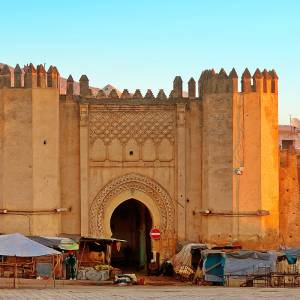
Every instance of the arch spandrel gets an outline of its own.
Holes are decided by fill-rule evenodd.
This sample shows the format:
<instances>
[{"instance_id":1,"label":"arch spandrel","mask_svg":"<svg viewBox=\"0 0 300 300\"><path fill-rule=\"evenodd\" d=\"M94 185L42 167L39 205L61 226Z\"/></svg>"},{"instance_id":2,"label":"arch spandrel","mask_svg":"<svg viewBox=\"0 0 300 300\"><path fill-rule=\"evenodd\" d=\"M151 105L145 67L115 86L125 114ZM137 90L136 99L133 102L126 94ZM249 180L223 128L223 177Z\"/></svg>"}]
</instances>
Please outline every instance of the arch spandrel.
<instances>
[{"instance_id":1,"label":"arch spandrel","mask_svg":"<svg viewBox=\"0 0 300 300\"><path fill-rule=\"evenodd\" d=\"M172 199L166 190L154 180L148 177L139 174L131 173L115 179L110 182L103 187L93 200L89 208L89 236L106 236L112 233L106 224L110 223L107 220L113 209L122 202L119 197L122 193L125 195L123 201L127 201L130 194L132 198L141 198L136 200L138 200L144 203L149 209L152 216L156 216L154 222L159 223L160 224L155 224L160 227L161 231L169 234L170 233L175 231L175 208Z\"/></svg>"}]
</instances>

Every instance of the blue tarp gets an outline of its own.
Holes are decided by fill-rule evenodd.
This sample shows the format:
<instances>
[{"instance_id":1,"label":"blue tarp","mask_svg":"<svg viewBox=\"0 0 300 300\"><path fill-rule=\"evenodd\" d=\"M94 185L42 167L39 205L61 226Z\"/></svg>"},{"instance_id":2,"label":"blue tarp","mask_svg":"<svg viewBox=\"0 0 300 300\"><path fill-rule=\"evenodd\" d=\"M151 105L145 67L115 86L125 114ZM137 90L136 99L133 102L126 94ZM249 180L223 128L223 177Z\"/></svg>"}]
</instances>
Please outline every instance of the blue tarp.
<instances>
[{"instance_id":1,"label":"blue tarp","mask_svg":"<svg viewBox=\"0 0 300 300\"><path fill-rule=\"evenodd\" d=\"M290 248L292 249L288 249L284 251L284 253L287 259L289 265L290 264L294 264L298 261L297 260L300 256L300 248Z\"/></svg>"},{"instance_id":2,"label":"blue tarp","mask_svg":"<svg viewBox=\"0 0 300 300\"><path fill-rule=\"evenodd\" d=\"M0 235L0 255L3 256L29 257L43 256L50 255L56 255L60 254L60 252L40 244L30 239L19 233L13 233L15 234Z\"/></svg>"},{"instance_id":3,"label":"blue tarp","mask_svg":"<svg viewBox=\"0 0 300 300\"><path fill-rule=\"evenodd\" d=\"M208 281L222 283L224 282L224 271L225 257L224 253L221 252L211 251L208 250L203 252L204 260L203 268L205 276L205 280Z\"/></svg>"},{"instance_id":4,"label":"blue tarp","mask_svg":"<svg viewBox=\"0 0 300 300\"><path fill-rule=\"evenodd\" d=\"M240 275L255 274L264 273L268 270L275 271L276 265L277 256L275 252L270 252L248 251L242 250L235 253L227 253L226 256L224 271L225 271L225 275Z\"/></svg>"}]
</instances>

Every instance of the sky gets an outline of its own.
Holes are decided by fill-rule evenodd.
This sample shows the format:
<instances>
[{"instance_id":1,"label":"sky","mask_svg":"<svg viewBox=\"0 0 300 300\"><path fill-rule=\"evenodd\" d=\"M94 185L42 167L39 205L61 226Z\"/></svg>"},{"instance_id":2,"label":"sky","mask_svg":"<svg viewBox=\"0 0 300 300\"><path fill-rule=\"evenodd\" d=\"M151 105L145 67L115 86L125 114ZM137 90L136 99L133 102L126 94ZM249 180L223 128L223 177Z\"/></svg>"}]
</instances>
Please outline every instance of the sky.
<instances>
[{"instance_id":1,"label":"sky","mask_svg":"<svg viewBox=\"0 0 300 300\"><path fill-rule=\"evenodd\" d=\"M213 67L217 72L222 66L228 73L234 66L240 77L246 66L253 74L257 67L277 70L279 78L279 121L288 125L290 116L300 118L300 96L297 89L300 85L300 0L228 1L217 0L212 1L190 0L53 0L49 1L33 0L22 0L6 1L2 0L0 4L0 24L1 28L0 49L0 62L15 66L16 62L22 65L31 62L35 64L46 63L46 66L56 65L62 77L67 77L70 73L76 81L83 73L89 77L91 86L102 87L109 83L121 90L127 88L131 92L138 88L144 91L150 87L156 94L159 88L164 88L168 93L171 89L173 80L176 75L182 76L185 91L190 77L198 79L202 70Z\"/></svg>"}]
</instances>

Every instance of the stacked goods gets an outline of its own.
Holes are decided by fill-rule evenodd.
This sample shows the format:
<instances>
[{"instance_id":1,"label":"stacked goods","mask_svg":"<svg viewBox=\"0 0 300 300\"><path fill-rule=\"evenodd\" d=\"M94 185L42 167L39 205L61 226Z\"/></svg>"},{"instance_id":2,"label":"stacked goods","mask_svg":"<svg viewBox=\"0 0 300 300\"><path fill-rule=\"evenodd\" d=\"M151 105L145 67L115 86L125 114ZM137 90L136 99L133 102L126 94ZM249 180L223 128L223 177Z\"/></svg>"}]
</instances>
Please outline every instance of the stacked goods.
<instances>
[{"instance_id":1,"label":"stacked goods","mask_svg":"<svg viewBox=\"0 0 300 300\"><path fill-rule=\"evenodd\" d=\"M78 271L77 275L77 279L80 280L102 281L105 281L109 279L109 270L108 268L104 269L100 269L100 268L97 269L93 267L81 267Z\"/></svg>"},{"instance_id":2,"label":"stacked goods","mask_svg":"<svg viewBox=\"0 0 300 300\"><path fill-rule=\"evenodd\" d=\"M174 269L174 270L177 276L179 276L181 280L191 280L193 279L194 271L191 267L187 266L181 266Z\"/></svg>"},{"instance_id":3,"label":"stacked goods","mask_svg":"<svg viewBox=\"0 0 300 300\"><path fill-rule=\"evenodd\" d=\"M99 271L108 270L113 270L113 267L109 265L105 264L100 264L95 266L94 265L95 270Z\"/></svg>"}]
</instances>

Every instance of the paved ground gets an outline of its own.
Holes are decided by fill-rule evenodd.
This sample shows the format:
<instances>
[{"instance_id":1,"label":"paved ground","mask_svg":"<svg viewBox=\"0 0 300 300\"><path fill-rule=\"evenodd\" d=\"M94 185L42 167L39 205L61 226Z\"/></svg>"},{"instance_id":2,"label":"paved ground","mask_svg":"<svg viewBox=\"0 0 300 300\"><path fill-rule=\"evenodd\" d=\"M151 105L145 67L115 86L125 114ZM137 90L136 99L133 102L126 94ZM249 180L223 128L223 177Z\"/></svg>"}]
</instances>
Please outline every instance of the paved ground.
<instances>
[{"instance_id":1,"label":"paved ground","mask_svg":"<svg viewBox=\"0 0 300 300\"><path fill-rule=\"evenodd\" d=\"M97 286L89 287L65 286L67 287L54 289L53 288L43 289L0 289L0 299L28 300L35 299L41 299L46 300L50 299L61 300L97 299L120 300L129 300L133 299L138 300L149 299L154 300L158 299L173 300L190 300L199 299L214 300L212 299L240 300L257 299L255 300L276 299L286 299L290 300L295 299L300 299L300 289L291 289L251 288L242 288L200 287L151 287L147 286L143 287L95 287Z\"/></svg>"}]
</instances>

